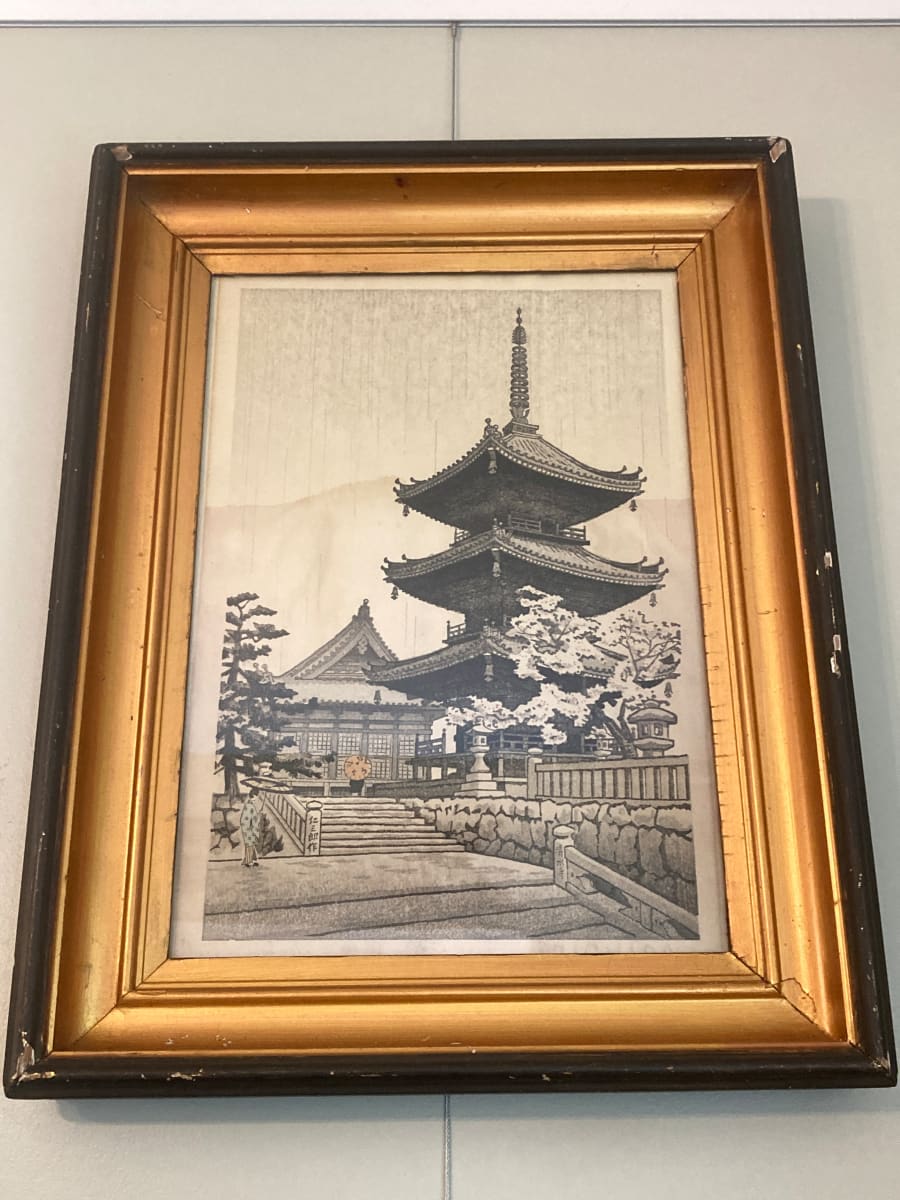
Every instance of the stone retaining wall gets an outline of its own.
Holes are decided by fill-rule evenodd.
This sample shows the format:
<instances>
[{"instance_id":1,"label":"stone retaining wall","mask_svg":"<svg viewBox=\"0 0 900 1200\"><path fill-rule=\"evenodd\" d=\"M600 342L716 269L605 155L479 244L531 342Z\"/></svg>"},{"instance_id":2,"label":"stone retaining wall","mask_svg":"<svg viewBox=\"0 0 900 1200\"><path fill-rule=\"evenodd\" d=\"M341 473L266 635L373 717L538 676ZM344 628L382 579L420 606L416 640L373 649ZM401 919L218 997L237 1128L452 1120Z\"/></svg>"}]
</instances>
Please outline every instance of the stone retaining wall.
<instances>
[{"instance_id":1,"label":"stone retaining wall","mask_svg":"<svg viewBox=\"0 0 900 1200\"><path fill-rule=\"evenodd\" d=\"M552 869L552 829L561 823L575 828L575 847L591 858L610 865L628 877L690 911L697 912L696 880L690 806L686 801L564 801L545 799L526 800L505 796L475 801L460 797L420 799L404 798L401 803L434 824L438 831L451 835L469 851L545 866Z\"/></svg>"}]
</instances>

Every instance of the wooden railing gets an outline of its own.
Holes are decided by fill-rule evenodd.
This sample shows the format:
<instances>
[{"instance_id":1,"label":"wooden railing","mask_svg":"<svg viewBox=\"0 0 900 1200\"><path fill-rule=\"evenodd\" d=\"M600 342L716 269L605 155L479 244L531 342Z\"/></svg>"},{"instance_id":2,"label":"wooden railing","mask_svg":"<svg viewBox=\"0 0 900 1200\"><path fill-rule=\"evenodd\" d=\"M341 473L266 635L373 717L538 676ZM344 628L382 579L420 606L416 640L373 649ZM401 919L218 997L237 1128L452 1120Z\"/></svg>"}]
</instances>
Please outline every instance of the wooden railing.
<instances>
[{"instance_id":1,"label":"wooden railing","mask_svg":"<svg viewBox=\"0 0 900 1200\"><path fill-rule=\"evenodd\" d=\"M464 776L449 776L432 780L410 779L395 781L377 781L367 786L367 794L373 798L386 797L397 799L443 799L451 797L458 791L465 778Z\"/></svg>"},{"instance_id":2,"label":"wooden railing","mask_svg":"<svg viewBox=\"0 0 900 1200\"><path fill-rule=\"evenodd\" d=\"M586 526L561 526L558 522L515 514L509 514L504 522L498 521L496 526L514 533L557 538L582 544L587 542ZM478 531L454 528L453 545L458 544L477 535Z\"/></svg>"},{"instance_id":3,"label":"wooden railing","mask_svg":"<svg viewBox=\"0 0 900 1200\"><path fill-rule=\"evenodd\" d=\"M444 776L451 774L464 777L467 771L471 769L474 759L474 751L445 751L441 748L426 749L422 743L417 748L416 757L413 761L414 776L423 779L434 778L434 773L440 770ZM505 748L489 749L486 754L486 760L492 771L499 779L512 775L524 780L526 773L526 754L522 749Z\"/></svg>"},{"instance_id":4,"label":"wooden railing","mask_svg":"<svg viewBox=\"0 0 900 1200\"><path fill-rule=\"evenodd\" d=\"M318 856L320 852L321 835L322 803L317 799L301 799L285 791L260 790L261 799L267 802L283 824L303 856Z\"/></svg>"},{"instance_id":5,"label":"wooden railing","mask_svg":"<svg viewBox=\"0 0 900 1200\"><path fill-rule=\"evenodd\" d=\"M557 536L563 539L583 543L587 540L586 526L576 527L563 527L557 526Z\"/></svg>"},{"instance_id":6,"label":"wooden railing","mask_svg":"<svg viewBox=\"0 0 900 1200\"><path fill-rule=\"evenodd\" d=\"M534 535L553 537L582 544L587 541L586 527L568 527L562 526L557 522L544 519L532 518L514 514L509 514L506 526L513 533L517 532Z\"/></svg>"},{"instance_id":7,"label":"wooden railing","mask_svg":"<svg viewBox=\"0 0 900 1200\"><path fill-rule=\"evenodd\" d=\"M443 737L432 738L422 735L416 735L415 750L415 757L432 756L441 755L445 753L445 746Z\"/></svg>"},{"instance_id":8,"label":"wooden railing","mask_svg":"<svg viewBox=\"0 0 900 1200\"><path fill-rule=\"evenodd\" d=\"M699 937L699 919L696 915L630 879L610 866L592 859L574 847L575 829L566 825L556 825L553 830L554 883L578 899L580 904L605 917L609 923L636 937L644 937L648 934L657 939L673 935L664 926L673 926L676 936Z\"/></svg>"},{"instance_id":9,"label":"wooden railing","mask_svg":"<svg viewBox=\"0 0 900 1200\"><path fill-rule=\"evenodd\" d=\"M578 758L574 760L548 761L548 756L528 755L528 798L566 800L611 800L637 802L689 802L688 758L683 756L665 756L643 759L600 759Z\"/></svg>"}]
</instances>

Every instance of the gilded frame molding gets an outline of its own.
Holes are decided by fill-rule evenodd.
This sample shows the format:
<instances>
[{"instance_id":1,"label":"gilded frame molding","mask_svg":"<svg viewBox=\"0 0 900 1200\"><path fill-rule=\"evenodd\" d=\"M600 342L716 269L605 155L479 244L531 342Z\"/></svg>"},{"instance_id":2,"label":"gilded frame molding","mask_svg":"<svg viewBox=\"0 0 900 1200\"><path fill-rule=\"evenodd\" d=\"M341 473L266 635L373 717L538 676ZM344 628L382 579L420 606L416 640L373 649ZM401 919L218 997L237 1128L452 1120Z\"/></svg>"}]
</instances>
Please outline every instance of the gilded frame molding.
<instances>
[{"instance_id":1,"label":"gilded frame molding","mask_svg":"<svg viewBox=\"0 0 900 1200\"><path fill-rule=\"evenodd\" d=\"M790 147L781 138L706 141L97 147L93 168L5 1077L10 1096L892 1085L895 1068L878 913L829 497ZM501 270L667 269L678 273L697 536L724 852L730 951L718 954L578 956L173 960L167 950L192 575L210 281L215 274Z\"/></svg>"}]
</instances>

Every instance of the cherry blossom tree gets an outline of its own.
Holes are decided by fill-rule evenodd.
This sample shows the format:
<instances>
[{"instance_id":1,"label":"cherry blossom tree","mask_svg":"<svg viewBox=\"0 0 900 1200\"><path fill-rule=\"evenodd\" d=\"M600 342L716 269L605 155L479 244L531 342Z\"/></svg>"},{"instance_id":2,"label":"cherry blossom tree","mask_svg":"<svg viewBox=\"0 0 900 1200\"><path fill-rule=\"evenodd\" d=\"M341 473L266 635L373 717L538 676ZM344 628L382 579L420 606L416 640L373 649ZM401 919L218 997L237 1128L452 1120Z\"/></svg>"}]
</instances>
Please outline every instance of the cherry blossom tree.
<instances>
[{"instance_id":1,"label":"cherry blossom tree","mask_svg":"<svg viewBox=\"0 0 900 1200\"><path fill-rule=\"evenodd\" d=\"M628 721L629 713L651 697L659 703L665 704L672 694L672 680L677 678L681 661L681 627L675 622L651 620L642 609L636 608L626 612L621 612L606 622L605 642L608 648L620 656L616 668L608 680L607 687L595 705L593 733L611 735L618 753L630 757L635 755L634 732ZM661 698L657 692L661 686L664 694Z\"/></svg>"},{"instance_id":2,"label":"cherry blossom tree","mask_svg":"<svg viewBox=\"0 0 900 1200\"><path fill-rule=\"evenodd\" d=\"M456 725L478 723L491 730L525 725L538 729L545 745L560 746L581 733L610 737L619 756L632 756L635 751L628 713L651 696L662 704L672 695L671 681L677 677L681 659L681 629L677 623L650 619L640 607L604 617L584 617L566 608L562 598L527 586L518 592L522 610L504 633L505 643L517 676L538 683L534 697L512 709L501 702L474 697L448 710L447 719ZM664 687L664 698L656 692Z\"/></svg>"}]
</instances>

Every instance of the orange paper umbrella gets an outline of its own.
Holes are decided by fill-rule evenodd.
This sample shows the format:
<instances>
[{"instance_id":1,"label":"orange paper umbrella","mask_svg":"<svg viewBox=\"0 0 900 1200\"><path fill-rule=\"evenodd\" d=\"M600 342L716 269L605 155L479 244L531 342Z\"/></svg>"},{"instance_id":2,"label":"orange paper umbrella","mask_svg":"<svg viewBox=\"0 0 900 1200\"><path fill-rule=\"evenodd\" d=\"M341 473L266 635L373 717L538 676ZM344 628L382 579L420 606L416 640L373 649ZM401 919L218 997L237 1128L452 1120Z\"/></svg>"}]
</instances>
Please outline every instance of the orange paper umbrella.
<instances>
[{"instance_id":1,"label":"orange paper umbrella","mask_svg":"<svg viewBox=\"0 0 900 1200\"><path fill-rule=\"evenodd\" d=\"M372 764L366 757L359 755L351 755L344 760L343 771L347 778L351 780L364 780L370 775L372 768Z\"/></svg>"}]
</instances>

